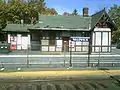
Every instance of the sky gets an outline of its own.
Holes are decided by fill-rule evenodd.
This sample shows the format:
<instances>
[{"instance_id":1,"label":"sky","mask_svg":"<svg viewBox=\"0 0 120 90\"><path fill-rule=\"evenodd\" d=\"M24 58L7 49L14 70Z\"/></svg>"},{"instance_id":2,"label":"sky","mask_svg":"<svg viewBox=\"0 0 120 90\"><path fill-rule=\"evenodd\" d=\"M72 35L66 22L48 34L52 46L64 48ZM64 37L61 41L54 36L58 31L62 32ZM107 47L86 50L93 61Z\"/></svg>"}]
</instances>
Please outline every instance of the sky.
<instances>
[{"instance_id":1,"label":"sky","mask_svg":"<svg viewBox=\"0 0 120 90\"><path fill-rule=\"evenodd\" d=\"M47 7L51 8L55 8L56 10L59 14L64 14L62 13L67 12L71 13L74 9L78 9L77 10L80 15L82 15L82 11L83 7L88 7L89 9L89 15L95 14L94 13L99 11L103 9L105 7L107 11L111 6L113 6L115 4L120 5L120 0L45 0L46 4Z\"/></svg>"}]
</instances>

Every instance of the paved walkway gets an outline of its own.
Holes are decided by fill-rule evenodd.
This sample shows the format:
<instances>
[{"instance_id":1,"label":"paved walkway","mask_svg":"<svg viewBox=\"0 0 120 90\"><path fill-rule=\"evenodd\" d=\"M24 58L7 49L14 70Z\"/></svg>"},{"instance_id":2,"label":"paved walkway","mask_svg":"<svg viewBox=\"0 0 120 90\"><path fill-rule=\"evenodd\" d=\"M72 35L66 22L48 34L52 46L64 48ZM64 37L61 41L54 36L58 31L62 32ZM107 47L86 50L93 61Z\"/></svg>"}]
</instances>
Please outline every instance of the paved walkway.
<instances>
[{"instance_id":1,"label":"paved walkway","mask_svg":"<svg viewBox=\"0 0 120 90\"><path fill-rule=\"evenodd\" d=\"M33 51L11 51L13 52L5 53L1 53L1 55L70 55L70 53L71 52L65 52L67 53L61 52L47 52ZM74 55L88 55L88 53L86 52L72 52L71 54ZM107 55L111 55L111 53L102 53L100 54ZM90 53L93 55L99 55L99 53Z\"/></svg>"},{"instance_id":2,"label":"paved walkway","mask_svg":"<svg viewBox=\"0 0 120 90\"><path fill-rule=\"evenodd\" d=\"M9 54L7 55L4 54L0 55L0 57L7 57L5 58L10 57L24 57L22 58L30 57L28 58L32 57L36 57L37 58L42 57L46 57L47 59L47 57L51 58L62 57L70 57L70 56L78 58L76 57L88 57L88 56L88 55L83 55L79 54L81 55L76 55L72 54L72 55L69 54L63 55L64 54L58 55L53 54L49 55L51 54L47 55L43 54L45 55L41 55L37 54L37 55L32 54L34 55L28 54L29 55L25 54ZM116 58L114 57L120 57L120 55L116 55L106 54L99 54L101 55L97 54L92 54L90 55L89 56L91 57L100 57L98 56L103 57L110 57L108 58L112 57Z\"/></svg>"},{"instance_id":3,"label":"paved walkway","mask_svg":"<svg viewBox=\"0 0 120 90\"><path fill-rule=\"evenodd\" d=\"M63 54L67 55L70 55L70 52L65 52L67 53L61 52L46 52L34 51L30 51L24 50L26 51L13 51L9 53L3 53L0 55L65 55ZM120 55L120 49L114 49L116 48L112 49L112 52L110 53L101 53L100 54L101 54L104 55ZM88 53L86 52L72 52L72 55L88 55ZM92 55L100 55L98 53L92 53Z\"/></svg>"},{"instance_id":4,"label":"paved walkway","mask_svg":"<svg viewBox=\"0 0 120 90\"><path fill-rule=\"evenodd\" d=\"M14 54L23 54L24 55L24 54L29 54L29 55L61 55L61 54L70 54L70 52L65 52L65 53L64 52L41 52L41 51L27 51L27 50L22 50L22 51L12 51L9 53L8 54L14 55ZM72 54L74 54L74 55L85 55L88 54L88 52L72 52ZM119 52L120 50L116 50L116 49L115 50L113 49L114 54L117 51ZM111 53L102 53L102 54L111 54ZM92 54L99 54L99 53L92 53ZM7 54L7 53L6 54ZM113 54L113 53L112 54Z\"/></svg>"}]
</instances>

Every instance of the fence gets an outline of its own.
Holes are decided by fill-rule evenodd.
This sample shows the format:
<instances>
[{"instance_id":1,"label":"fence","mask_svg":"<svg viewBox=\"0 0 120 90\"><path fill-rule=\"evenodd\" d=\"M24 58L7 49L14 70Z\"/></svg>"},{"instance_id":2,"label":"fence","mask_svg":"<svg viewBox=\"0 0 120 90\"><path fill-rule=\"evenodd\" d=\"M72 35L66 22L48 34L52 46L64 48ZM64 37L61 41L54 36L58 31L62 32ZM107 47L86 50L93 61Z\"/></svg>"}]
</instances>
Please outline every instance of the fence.
<instances>
[{"instance_id":1,"label":"fence","mask_svg":"<svg viewBox=\"0 0 120 90\"><path fill-rule=\"evenodd\" d=\"M70 55L66 54L65 56L63 55L21 55L23 56L19 55L4 55L0 56L1 67L69 67L70 65ZM120 65L120 55L99 55L101 56L97 55L90 55L89 62L89 67L99 67L97 66L102 67L119 67ZM71 61L72 67L88 67L88 55L71 55Z\"/></svg>"},{"instance_id":2,"label":"fence","mask_svg":"<svg viewBox=\"0 0 120 90\"><path fill-rule=\"evenodd\" d=\"M0 56L1 67L31 67L100 67L103 66L101 67L111 66L109 67L118 66L116 67L120 66L120 55L101 55L100 50L101 47L100 46L98 52L100 53L97 55L91 55L88 51L87 53L86 51L84 56L83 53L79 52L76 52L72 51L72 47L69 47L69 52L67 52L65 48L67 47L64 47L64 51L62 52L58 52L60 53L54 52L52 55L52 52L48 53L49 54L44 54L40 53L40 51L31 51L31 49L27 49L24 53L23 51L20 55L19 51L18 51L18 55L16 55L17 53L14 53L14 55L8 54L10 55L6 55ZM33 54L33 52L38 53L40 54ZM30 53L32 52L32 54ZM88 48L88 45L87 46Z\"/></svg>"}]
</instances>

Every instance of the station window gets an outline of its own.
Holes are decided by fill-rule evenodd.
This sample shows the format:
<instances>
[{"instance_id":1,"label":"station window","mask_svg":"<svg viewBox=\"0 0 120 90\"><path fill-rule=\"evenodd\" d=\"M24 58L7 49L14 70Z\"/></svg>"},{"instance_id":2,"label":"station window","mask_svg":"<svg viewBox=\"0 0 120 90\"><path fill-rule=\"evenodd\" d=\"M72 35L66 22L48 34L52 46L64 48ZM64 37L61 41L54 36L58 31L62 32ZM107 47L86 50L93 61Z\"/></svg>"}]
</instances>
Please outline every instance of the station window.
<instances>
[{"instance_id":1,"label":"station window","mask_svg":"<svg viewBox=\"0 0 120 90\"><path fill-rule=\"evenodd\" d=\"M51 36L49 40L49 45L51 46L55 46L55 42L56 38Z\"/></svg>"},{"instance_id":2,"label":"station window","mask_svg":"<svg viewBox=\"0 0 120 90\"><path fill-rule=\"evenodd\" d=\"M56 32L54 31L50 31L49 34L49 45L51 46L55 46L56 36Z\"/></svg>"}]
</instances>

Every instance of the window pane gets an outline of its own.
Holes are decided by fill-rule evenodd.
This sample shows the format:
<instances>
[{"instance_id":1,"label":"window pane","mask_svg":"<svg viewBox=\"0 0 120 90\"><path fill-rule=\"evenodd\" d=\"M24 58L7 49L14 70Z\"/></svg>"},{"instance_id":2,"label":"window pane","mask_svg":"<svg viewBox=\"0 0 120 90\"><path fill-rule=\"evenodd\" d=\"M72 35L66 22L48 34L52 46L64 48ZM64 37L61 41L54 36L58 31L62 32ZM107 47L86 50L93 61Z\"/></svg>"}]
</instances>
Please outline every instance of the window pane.
<instances>
[{"instance_id":1,"label":"window pane","mask_svg":"<svg viewBox=\"0 0 120 90\"><path fill-rule=\"evenodd\" d=\"M49 45L51 46L55 46L55 40L49 40Z\"/></svg>"},{"instance_id":2,"label":"window pane","mask_svg":"<svg viewBox=\"0 0 120 90\"><path fill-rule=\"evenodd\" d=\"M48 45L48 40L41 40L41 44L44 45Z\"/></svg>"},{"instance_id":3,"label":"window pane","mask_svg":"<svg viewBox=\"0 0 120 90\"><path fill-rule=\"evenodd\" d=\"M56 37L50 37L49 42L50 47L51 46L55 46L55 42L56 38L55 40Z\"/></svg>"}]
</instances>

